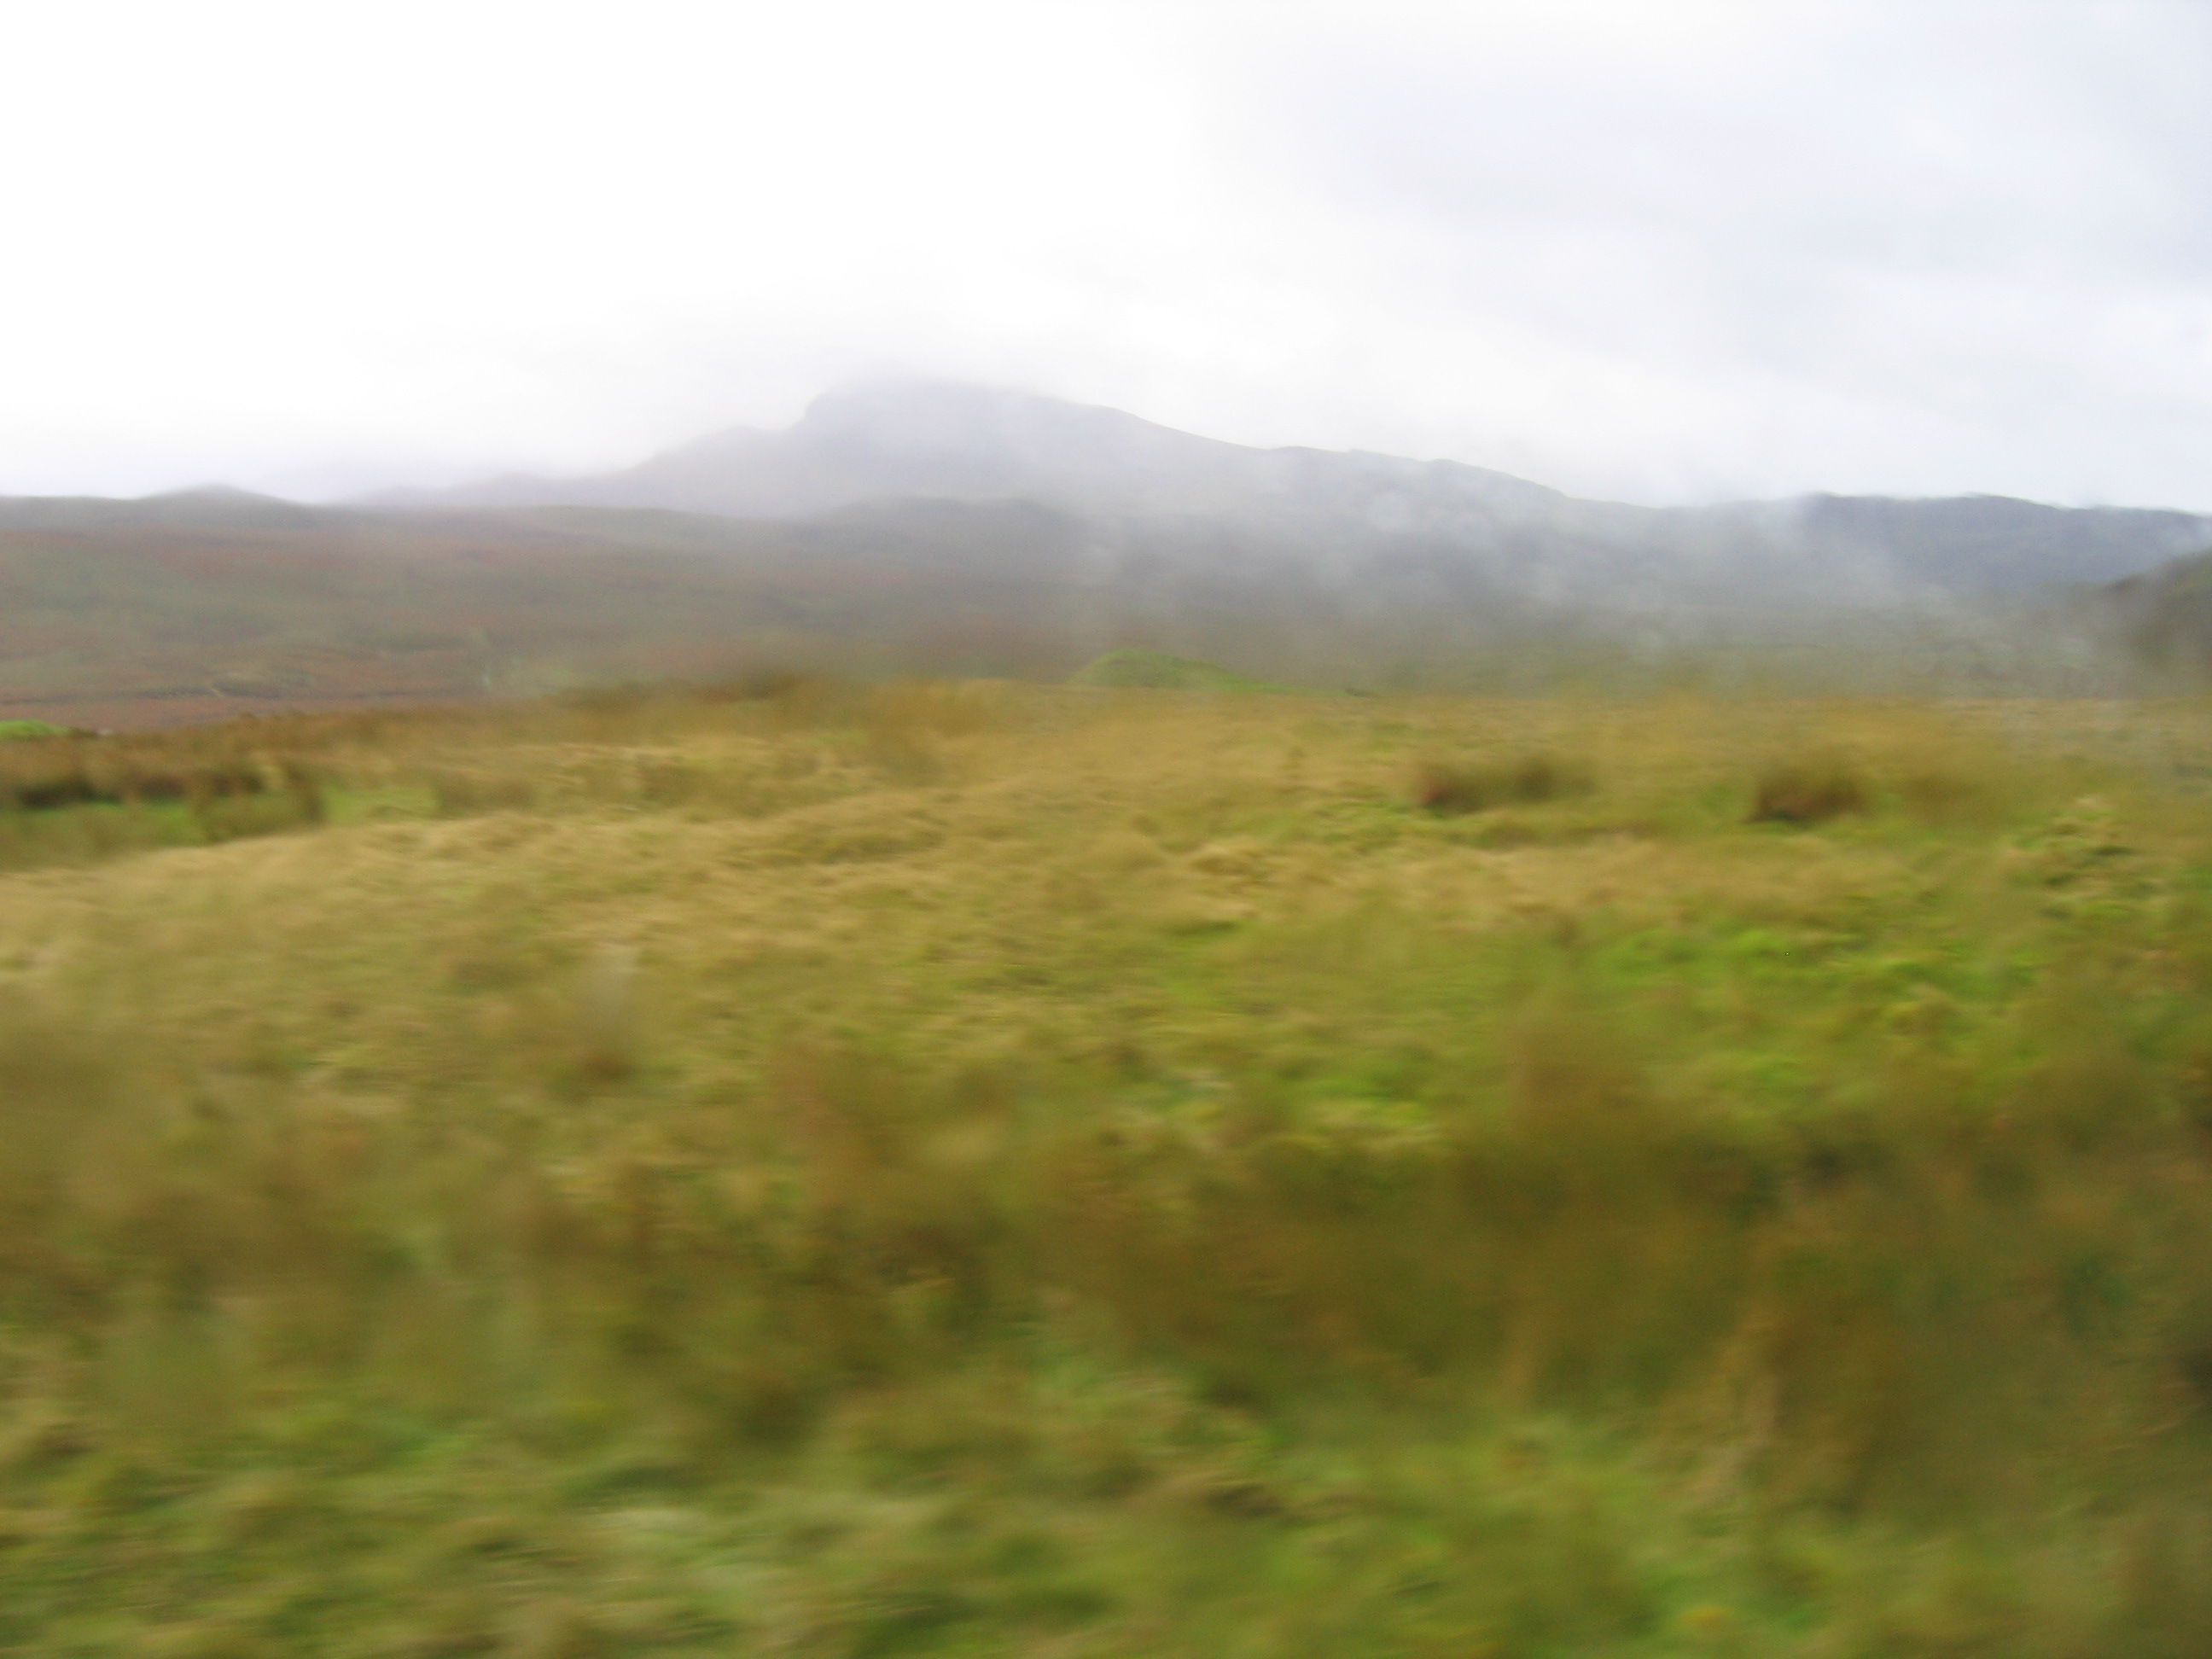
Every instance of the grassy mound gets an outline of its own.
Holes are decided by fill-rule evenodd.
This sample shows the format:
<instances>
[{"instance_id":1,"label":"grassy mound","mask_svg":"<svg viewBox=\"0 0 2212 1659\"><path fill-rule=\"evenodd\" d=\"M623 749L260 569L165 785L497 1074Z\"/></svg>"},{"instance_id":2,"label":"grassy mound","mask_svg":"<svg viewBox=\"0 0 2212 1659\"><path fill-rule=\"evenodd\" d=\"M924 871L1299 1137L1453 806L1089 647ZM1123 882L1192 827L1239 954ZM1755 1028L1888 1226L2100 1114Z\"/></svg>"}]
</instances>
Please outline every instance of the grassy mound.
<instances>
[{"instance_id":1,"label":"grassy mound","mask_svg":"<svg viewBox=\"0 0 2212 1659\"><path fill-rule=\"evenodd\" d=\"M38 720L0 720L0 741L44 738L70 735L69 729Z\"/></svg>"},{"instance_id":2,"label":"grassy mound","mask_svg":"<svg viewBox=\"0 0 2212 1659\"><path fill-rule=\"evenodd\" d=\"M724 698L642 693L446 713L251 722L88 745L92 800L18 794L0 901L0 1653L283 1656L1064 1655L1269 1659L1735 1654L1826 1659L2191 1655L2212 1650L2212 843L2196 780L2202 708L1601 705L1442 699L1110 698L1004 684L857 689L799 681ZM155 851L66 833L193 808L278 810L300 777L324 807ZM1853 780L1853 811L1772 812L1773 757L1801 753Z\"/></svg>"},{"instance_id":3,"label":"grassy mound","mask_svg":"<svg viewBox=\"0 0 2212 1659\"><path fill-rule=\"evenodd\" d=\"M1281 691L1287 688L1249 678L1212 664L1154 651L1122 648L1105 653L1074 674L1069 683L1078 686L1228 692Z\"/></svg>"}]
</instances>

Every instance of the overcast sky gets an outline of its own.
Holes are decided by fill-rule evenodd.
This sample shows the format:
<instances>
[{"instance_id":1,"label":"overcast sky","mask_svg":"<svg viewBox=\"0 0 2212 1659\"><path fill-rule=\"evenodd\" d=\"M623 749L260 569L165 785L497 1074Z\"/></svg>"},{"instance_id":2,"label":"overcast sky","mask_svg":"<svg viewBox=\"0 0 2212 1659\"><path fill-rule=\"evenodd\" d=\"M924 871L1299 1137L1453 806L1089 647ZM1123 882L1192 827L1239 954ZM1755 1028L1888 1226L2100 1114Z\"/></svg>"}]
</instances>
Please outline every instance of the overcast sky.
<instances>
[{"instance_id":1,"label":"overcast sky","mask_svg":"<svg viewBox=\"0 0 2212 1659\"><path fill-rule=\"evenodd\" d=\"M2212 3L2114 0L1409 3L720 0L24 0L0 13L0 491L131 493L219 479L307 496L512 469L589 471L726 424L783 424L825 385L892 372L964 378L1065 395L1228 439L1456 457L1589 494L1674 501L1815 489L2212 507Z\"/></svg>"}]
</instances>

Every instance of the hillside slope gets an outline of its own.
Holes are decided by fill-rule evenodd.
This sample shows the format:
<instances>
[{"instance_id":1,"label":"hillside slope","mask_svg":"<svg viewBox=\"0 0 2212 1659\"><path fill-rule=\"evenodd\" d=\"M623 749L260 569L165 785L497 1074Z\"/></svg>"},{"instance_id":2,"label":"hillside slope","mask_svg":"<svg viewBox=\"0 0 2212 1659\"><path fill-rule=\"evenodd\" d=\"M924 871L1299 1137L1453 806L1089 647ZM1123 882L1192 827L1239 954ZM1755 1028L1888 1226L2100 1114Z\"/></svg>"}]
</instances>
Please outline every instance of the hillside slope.
<instances>
[{"instance_id":1,"label":"hillside slope","mask_svg":"<svg viewBox=\"0 0 2212 1659\"><path fill-rule=\"evenodd\" d=\"M994 388L915 380L870 383L824 394L787 431L732 430L672 450L623 471L578 478L510 477L447 491L386 496L383 504L595 504L758 516L807 515L884 497L1032 500L1083 517L1109 534L1126 520L1202 519L1304 560L1419 552L1465 563L1528 599L1630 609L1686 603L1723 606L1884 603L1904 598L2019 593L2046 584L2106 580L2136 573L2212 541L2212 520L2180 512L2063 507L1986 495L1922 501L1826 496L1692 508L1654 508L1583 500L1508 475L1460 463L1301 448L1261 450L1176 431L1121 411Z\"/></svg>"},{"instance_id":2,"label":"hillside slope","mask_svg":"<svg viewBox=\"0 0 2212 1659\"><path fill-rule=\"evenodd\" d=\"M1050 514L1017 506L931 507L792 526L599 508L399 514L199 496L181 501L0 501L0 711L91 725L171 721L221 712L524 691L576 679L694 674L766 662L868 673L944 665L971 672L1063 674L1097 648L1090 636L1060 645L1054 623L1076 586L1070 529Z\"/></svg>"},{"instance_id":3,"label":"hillside slope","mask_svg":"<svg viewBox=\"0 0 2212 1659\"><path fill-rule=\"evenodd\" d=\"M95 726L174 721L233 710L517 693L587 680L726 673L751 666L1057 678L1113 648L1167 651L1266 680L1314 685L1522 685L1594 673L1665 674L1723 657L1837 684L1990 684L2028 675L2050 690L2091 660L2075 617L2037 615L2040 593L2139 573L2212 540L2206 521L2181 513L2059 507L1983 498L1918 502L1834 497L1668 510L1582 501L1481 468L1371 455L1248 448L1176 432L1119 412L975 388L902 384L825 396L789 432L726 434L602 479L507 482L437 496L316 507L216 488L134 500L0 498L0 714Z\"/></svg>"},{"instance_id":4,"label":"hillside slope","mask_svg":"<svg viewBox=\"0 0 2212 1659\"><path fill-rule=\"evenodd\" d=\"M2118 581L2084 596L2086 610L2102 619L2124 645L2155 669L2197 682L2212 674L2212 551L2171 562L2152 571Z\"/></svg>"}]
</instances>

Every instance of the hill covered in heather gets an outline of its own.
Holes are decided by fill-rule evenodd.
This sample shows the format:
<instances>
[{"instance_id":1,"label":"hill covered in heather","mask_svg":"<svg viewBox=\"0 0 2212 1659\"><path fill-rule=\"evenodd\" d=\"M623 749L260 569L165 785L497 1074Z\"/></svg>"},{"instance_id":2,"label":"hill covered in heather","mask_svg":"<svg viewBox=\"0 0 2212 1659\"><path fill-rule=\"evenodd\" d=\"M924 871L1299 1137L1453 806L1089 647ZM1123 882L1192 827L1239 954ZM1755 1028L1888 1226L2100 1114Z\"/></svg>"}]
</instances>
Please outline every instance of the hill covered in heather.
<instances>
[{"instance_id":1,"label":"hill covered in heather","mask_svg":"<svg viewBox=\"0 0 2212 1659\"><path fill-rule=\"evenodd\" d=\"M511 477L438 493L386 495L385 502L488 506L584 504L766 517L805 516L890 498L1030 501L1080 518L1099 540L1158 536L1161 523L1200 521L1309 561L1443 556L1517 596L1605 607L1856 603L2022 592L2046 585L2118 579L2212 542L2212 520L2174 511L2066 507L1989 495L1918 500L1825 495L1695 507L1655 507L1584 500L1500 472L1462 463L1299 447L1258 449L1175 430L1121 411L990 387L909 380L850 386L818 398L787 430L732 429L671 450L622 471L573 478Z\"/></svg>"},{"instance_id":2,"label":"hill covered in heather","mask_svg":"<svg viewBox=\"0 0 2212 1659\"><path fill-rule=\"evenodd\" d=\"M585 681L723 674L766 666L847 672L1057 678L1116 648L1194 656L1254 678L1312 685L1515 687L1573 673L1656 672L1727 656L1857 684L1907 673L1917 684L2075 675L2111 635L2097 608L2056 603L2066 591L2130 579L2212 544L2212 521L2172 511L2064 507L1986 496L1918 501L1828 496L1668 508L1588 501L1460 462L1225 444L1110 410L988 389L906 381L826 394L786 432L728 432L597 477L523 478L318 506L216 488L143 498L0 498L0 714L90 725L161 723L248 709L514 695Z\"/></svg>"}]
</instances>

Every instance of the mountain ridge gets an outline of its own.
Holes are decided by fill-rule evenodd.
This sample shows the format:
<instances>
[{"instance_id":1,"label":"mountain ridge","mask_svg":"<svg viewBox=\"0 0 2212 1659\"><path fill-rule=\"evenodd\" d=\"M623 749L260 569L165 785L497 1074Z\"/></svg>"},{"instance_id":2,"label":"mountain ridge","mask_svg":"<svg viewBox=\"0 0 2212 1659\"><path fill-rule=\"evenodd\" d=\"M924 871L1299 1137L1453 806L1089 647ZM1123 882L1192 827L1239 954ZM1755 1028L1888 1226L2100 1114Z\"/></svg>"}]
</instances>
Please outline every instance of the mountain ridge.
<instances>
[{"instance_id":1,"label":"mountain ridge","mask_svg":"<svg viewBox=\"0 0 2212 1659\"><path fill-rule=\"evenodd\" d=\"M871 381L825 392L783 431L732 427L662 452L629 468L567 479L514 475L441 490L386 492L357 503L377 507L572 506L650 507L744 518L808 518L883 499L1026 500L1086 517L1109 538L1133 520L1206 520L1271 538L1303 562L1418 541L1524 582L1555 602L1653 605L1686 600L1788 602L1870 604L2117 580L2212 544L2212 518L2160 508L2068 507L1997 495L1909 498L1827 494L1681 507L1589 500L1468 463L1298 447L1262 449L1180 431L1123 411L1012 391L933 380Z\"/></svg>"},{"instance_id":2,"label":"mountain ridge","mask_svg":"<svg viewBox=\"0 0 2212 1659\"><path fill-rule=\"evenodd\" d=\"M1217 513L1268 495L1295 497L1316 470L1351 465L1395 478L1418 472L1460 482L1462 491L1548 501L1569 499L1550 488L1470 465L1295 447L1265 450L1180 431L1118 410L952 381L866 381L817 396L794 425L778 432L738 426L703 435L613 472L561 478L517 474L437 490L385 491L360 499L367 506L653 505L744 517L805 515L884 495L988 499L1026 496L1087 511Z\"/></svg>"},{"instance_id":3,"label":"mountain ridge","mask_svg":"<svg viewBox=\"0 0 2212 1659\"><path fill-rule=\"evenodd\" d=\"M533 481L520 502L470 501L467 490L316 505L214 486L139 498L0 497L0 712L106 726L373 701L501 695L596 679L711 675L763 664L853 673L1062 677L1109 650L1144 650L1206 660L1255 680L1313 685L1540 685L1585 672L1636 682L1729 660L1830 685L2087 684L2069 664L2112 662L2135 641L2200 633L2192 593L2151 574L2212 544L2212 520L2162 509L2066 508L1990 495L1918 501L1828 495L1675 508L1591 501L1461 463L1303 449L1259 451L1027 394L908 387L829 395L791 432L725 429L597 482Z\"/></svg>"}]
</instances>

